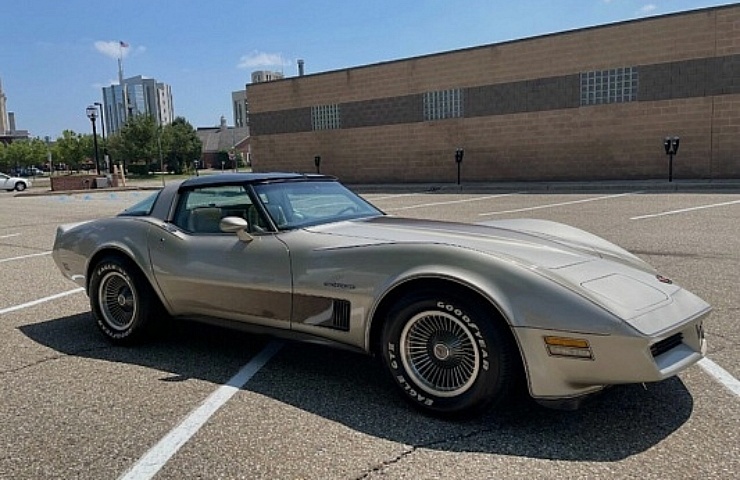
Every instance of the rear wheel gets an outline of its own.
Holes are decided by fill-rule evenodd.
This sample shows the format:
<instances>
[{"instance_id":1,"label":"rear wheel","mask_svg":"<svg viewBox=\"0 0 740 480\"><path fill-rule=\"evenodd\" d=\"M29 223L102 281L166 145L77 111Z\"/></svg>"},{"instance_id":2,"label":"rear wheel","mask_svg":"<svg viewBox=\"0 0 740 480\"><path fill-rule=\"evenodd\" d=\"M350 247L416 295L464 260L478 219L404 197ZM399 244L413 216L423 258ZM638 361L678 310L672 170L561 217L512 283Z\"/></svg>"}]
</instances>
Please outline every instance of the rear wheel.
<instances>
[{"instance_id":1,"label":"rear wheel","mask_svg":"<svg viewBox=\"0 0 740 480\"><path fill-rule=\"evenodd\" d=\"M89 296L93 315L99 328L108 339L117 343L130 343L143 338L150 329L153 318L163 313L155 293L143 275L133 266L129 262L117 257L108 257L103 259L94 267L90 282Z\"/></svg>"},{"instance_id":2,"label":"rear wheel","mask_svg":"<svg viewBox=\"0 0 740 480\"><path fill-rule=\"evenodd\" d=\"M473 415L501 402L510 394L514 381L517 351L507 326L471 297L427 292L406 297L392 309L382 333L384 362L394 381L411 403L424 411L442 416L456 417Z\"/></svg>"}]
</instances>

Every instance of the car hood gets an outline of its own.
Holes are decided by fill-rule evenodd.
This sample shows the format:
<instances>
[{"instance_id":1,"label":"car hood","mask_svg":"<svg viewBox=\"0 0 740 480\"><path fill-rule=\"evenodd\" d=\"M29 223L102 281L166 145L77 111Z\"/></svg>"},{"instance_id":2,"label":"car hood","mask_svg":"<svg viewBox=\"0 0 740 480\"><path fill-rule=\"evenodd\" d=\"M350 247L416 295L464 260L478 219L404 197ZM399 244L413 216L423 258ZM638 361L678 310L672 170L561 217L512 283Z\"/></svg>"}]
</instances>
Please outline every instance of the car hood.
<instances>
[{"instance_id":1,"label":"car hood","mask_svg":"<svg viewBox=\"0 0 740 480\"><path fill-rule=\"evenodd\" d=\"M654 268L629 252L597 236L576 228L550 221L525 219L495 221L478 224L469 224L411 219L384 216L313 227L309 231L336 236L326 249L368 246L391 243L422 244L440 244L477 251L507 261L513 262L526 269L535 272L591 300L645 334L654 334L668 328L678 319L706 314L712 308L702 300L656 272Z\"/></svg>"},{"instance_id":2,"label":"car hood","mask_svg":"<svg viewBox=\"0 0 740 480\"><path fill-rule=\"evenodd\" d=\"M506 220L472 224L383 216L313 227L306 230L343 237L342 246L358 246L370 243L418 243L441 244L471 249L515 261L530 267L557 269L584 263L601 257L627 264L642 270L652 271L651 267L637 257L623 249L601 238L582 230L559 223L541 220Z\"/></svg>"}]
</instances>

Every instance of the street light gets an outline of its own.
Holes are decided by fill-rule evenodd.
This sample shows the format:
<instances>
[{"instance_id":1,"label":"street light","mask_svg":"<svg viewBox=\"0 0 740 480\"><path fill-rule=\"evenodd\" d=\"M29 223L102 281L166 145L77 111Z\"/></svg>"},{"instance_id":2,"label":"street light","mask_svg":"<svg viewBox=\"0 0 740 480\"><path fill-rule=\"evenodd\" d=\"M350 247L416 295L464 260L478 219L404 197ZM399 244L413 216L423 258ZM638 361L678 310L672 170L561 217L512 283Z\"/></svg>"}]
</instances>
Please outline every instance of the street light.
<instances>
[{"instance_id":1,"label":"street light","mask_svg":"<svg viewBox=\"0 0 740 480\"><path fill-rule=\"evenodd\" d=\"M104 113L103 104L99 102L94 102L95 106L99 107L100 111L101 126L101 130L103 143L103 156L104 164L106 169L110 174L110 166L108 156L106 137L105 128L105 117Z\"/></svg>"},{"instance_id":2,"label":"street light","mask_svg":"<svg viewBox=\"0 0 740 480\"><path fill-rule=\"evenodd\" d=\"M97 175L100 175L100 168L98 152L97 136L96 125L96 121L98 113L97 106L91 105L86 108L86 113L89 119L91 120L94 140L94 150L96 167Z\"/></svg>"}]
</instances>

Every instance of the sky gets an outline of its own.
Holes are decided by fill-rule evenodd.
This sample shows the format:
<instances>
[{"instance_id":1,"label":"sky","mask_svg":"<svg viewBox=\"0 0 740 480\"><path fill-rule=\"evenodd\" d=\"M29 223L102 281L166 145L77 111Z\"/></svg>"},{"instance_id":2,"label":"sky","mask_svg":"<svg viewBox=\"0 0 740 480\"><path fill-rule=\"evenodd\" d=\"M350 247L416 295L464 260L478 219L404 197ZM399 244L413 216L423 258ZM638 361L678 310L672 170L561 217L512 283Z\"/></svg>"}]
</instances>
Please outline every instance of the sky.
<instances>
[{"instance_id":1,"label":"sky","mask_svg":"<svg viewBox=\"0 0 740 480\"><path fill-rule=\"evenodd\" d=\"M297 75L297 59L304 59L306 74L317 73L519 39L635 19L738 2L699 0L330 0L96 0L3 0L0 10L0 76L8 110L15 113L16 129L29 131L31 136L58 138L65 129L88 134L93 127L84 112L88 105L102 101L102 87L118 83L118 57L122 54L125 78L140 75L171 85L175 115L185 117L195 128L217 126L222 115L232 124L231 92L244 89L254 70L280 70L288 77ZM129 48L119 49L120 42L125 42Z\"/></svg>"}]
</instances>

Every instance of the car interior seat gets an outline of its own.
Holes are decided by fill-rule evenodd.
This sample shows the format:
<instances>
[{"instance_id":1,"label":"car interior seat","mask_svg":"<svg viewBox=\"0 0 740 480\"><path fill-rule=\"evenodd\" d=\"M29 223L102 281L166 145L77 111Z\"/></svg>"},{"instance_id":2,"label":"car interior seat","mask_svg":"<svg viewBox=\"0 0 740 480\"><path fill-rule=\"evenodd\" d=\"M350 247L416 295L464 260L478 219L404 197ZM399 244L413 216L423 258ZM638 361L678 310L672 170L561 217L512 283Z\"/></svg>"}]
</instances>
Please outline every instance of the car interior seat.
<instances>
[{"instance_id":1,"label":"car interior seat","mask_svg":"<svg viewBox=\"0 0 740 480\"><path fill-rule=\"evenodd\" d=\"M212 207L198 207L192 210L189 216L189 230L198 233L221 233L219 224L222 217L221 209L217 207Z\"/></svg>"}]
</instances>

